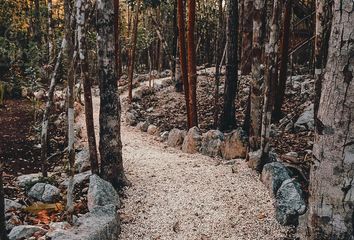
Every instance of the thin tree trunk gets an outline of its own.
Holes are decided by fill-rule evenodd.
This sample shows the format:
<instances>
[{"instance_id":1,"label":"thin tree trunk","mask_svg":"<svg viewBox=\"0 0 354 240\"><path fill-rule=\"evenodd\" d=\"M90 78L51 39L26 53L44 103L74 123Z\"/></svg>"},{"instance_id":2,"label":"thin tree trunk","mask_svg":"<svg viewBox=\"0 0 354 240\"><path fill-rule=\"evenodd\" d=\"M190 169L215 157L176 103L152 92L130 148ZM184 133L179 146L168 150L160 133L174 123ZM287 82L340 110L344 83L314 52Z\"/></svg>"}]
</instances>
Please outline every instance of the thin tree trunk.
<instances>
[{"instance_id":1,"label":"thin tree trunk","mask_svg":"<svg viewBox=\"0 0 354 240\"><path fill-rule=\"evenodd\" d=\"M43 113L43 117L41 131L41 167L42 175L43 177L47 177L47 169L48 165L47 161L48 157L48 136L49 118L50 114L53 104L53 97L57 79L57 76L61 62L63 53L66 47L66 42L65 37L62 41L61 49L58 55L53 73L51 77L51 80L48 92L48 99Z\"/></svg>"},{"instance_id":2,"label":"thin tree trunk","mask_svg":"<svg viewBox=\"0 0 354 240\"><path fill-rule=\"evenodd\" d=\"M97 42L98 64L98 76L100 91L100 115L99 119L100 123L100 137L99 148L101 159L101 176L106 180L112 183L115 188L118 189L130 184L125 175L122 157L122 148L120 123L121 115L121 109L117 81L117 71L114 59L114 54L116 50L114 48L115 44L114 19L114 5L113 0L97 0Z\"/></svg>"},{"instance_id":3,"label":"thin tree trunk","mask_svg":"<svg viewBox=\"0 0 354 240\"><path fill-rule=\"evenodd\" d=\"M54 60L54 50L55 42L52 23L52 0L48 0L47 2L48 18L47 16L48 30L48 47L49 63L52 63Z\"/></svg>"},{"instance_id":4,"label":"thin tree trunk","mask_svg":"<svg viewBox=\"0 0 354 240\"><path fill-rule=\"evenodd\" d=\"M251 70L252 62L252 46L253 24L253 1L255 0L243 0L243 15L244 15L242 23L242 43L241 62L240 67L241 73L242 75L246 75L250 74Z\"/></svg>"},{"instance_id":5,"label":"thin tree trunk","mask_svg":"<svg viewBox=\"0 0 354 240\"><path fill-rule=\"evenodd\" d=\"M198 126L197 109L197 99L196 92L197 86L196 63L196 54L194 34L195 30L195 0L188 0L188 25L187 38L188 60L188 73L189 91L189 95L190 117L191 123L190 127Z\"/></svg>"},{"instance_id":6,"label":"thin tree trunk","mask_svg":"<svg viewBox=\"0 0 354 240\"><path fill-rule=\"evenodd\" d=\"M115 56L115 60L117 72L117 80L119 80L122 73L121 62L121 56L120 37L120 16L119 11L120 13L119 6L119 0L114 0L114 6L115 22L114 20L115 26L115 47L116 51Z\"/></svg>"},{"instance_id":7,"label":"thin tree trunk","mask_svg":"<svg viewBox=\"0 0 354 240\"><path fill-rule=\"evenodd\" d=\"M262 38L263 28L266 26L262 20L263 12L265 9L265 0L255 0L254 2L253 19L254 17L253 26L253 31L252 68L252 77L250 89L250 115L249 145L250 151L255 151L260 149L261 131L262 109L262 91L261 86L263 81L262 76L263 76L261 67L262 61L261 62L262 54ZM251 166L254 167L259 167L257 166Z\"/></svg>"},{"instance_id":8,"label":"thin tree trunk","mask_svg":"<svg viewBox=\"0 0 354 240\"><path fill-rule=\"evenodd\" d=\"M222 49L223 29L223 18L222 14L223 14L222 4L222 0L218 0L218 22L217 41L216 45L215 64L215 76L214 97L214 128L217 128L218 124L219 110L219 95L220 75L220 66L219 64L221 60L222 56Z\"/></svg>"},{"instance_id":9,"label":"thin tree trunk","mask_svg":"<svg viewBox=\"0 0 354 240\"><path fill-rule=\"evenodd\" d=\"M68 217L70 217L73 212L74 208L73 203L74 202L73 195L73 191L74 185L73 181L74 173L75 152L74 145L75 140L74 127L74 80L74 56L74 36L71 29L73 28L72 19L75 17L70 13L71 5L71 0L64 0L65 25L65 35L67 47L66 48L67 65L68 67L67 76L68 84L67 88L68 100L68 108L67 112L68 126L68 151L69 171L70 175L67 193L67 207Z\"/></svg>"},{"instance_id":10,"label":"thin tree trunk","mask_svg":"<svg viewBox=\"0 0 354 240\"><path fill-rule=\"evenodd\" d=\"M266 67L264 83L263 111L262 116L261 140L262 158L263 163L268 158L270 137L271 116L274 103L273 93L274 91L274 82L276 82L277 73L277 59L279 31L279 26L278 21L280 13L280 7L278 1L274 1L273 6L273 11L271 20L269 28L270 30L269 37L269 41L265 48L266 63Z\"/></svg>"},{"instance_id":11,"label":"thin tree trunk","mask_svg":"<svg viewBox=\"0 0 354 240\"><path fill-rule=\"evenodd\" d=\"M316 0L316 7L315 40L315 49L314 53L315 57L315 91L314 112L315 124L317 124L318 123L317 116L321 94L321 85L323 66L323 50L322 45L324 34L324 23L325 23L324 19L325 15L324 16L325 1L323 0Z\"/></svg>"},{"instance_id":12,"label":"thin tree trunk","mask_svg":"<svg viewBox=\"0 0 354 240\"><path fill-rule=\"evenodd\" d=\"M332 22L332 28L329 46L328 59L322 82L322 92L317 116L318 120L313 151L313 159L314 163L311 168L310 181L309 216L309 230L310 235L308 239L312 240L323 239L353 239L354 233L354 216L353 212L354 200L354 186L353 182L354 176L354 88L354 53L354 14L352 1L348 1L334 0L334 14Z\"/></svg>"},{"instance_id":13,"label":"thin tree trunk","mask_svg":"<svg viewBox=\"0 0 354 240\"><path fill-rule=\"evenodd\" d=\"M281 61L278 85L275 102L273 113L273 117L275 121L279 121L282 116L282 111L281 109L284 101L286 86L288 62L289 43L290 37L290 28L291 18L292 4L292 0L286 0L286 3L284 4L285 10L283 18L283 28L281 44Z\"/></svg>"},{"instance_id":14,"label":"thin tree trunk","mask_svg":"<svg viewBox=\"0 0 354 240\"><path fill-rule=\"evenodd\" d=\"M192 126L190 115L191 117L190 109L189 90L188 75L186 53L185 31L185 25L184 10L183 0L177 0L178 31L179 51L179 57L181 69L181 77L182 79L185 96L187 115L187 124L188 128L191 128L191 124Z\"/></svg>"},{"instance_id":15,"label":"thin tree trunk","mask_svg":"<svg viewBox=\"0 0 354 240\"><path fill-rule=\"evenodd\" d=\"M139 12L139 8L140 0L138 0L137 3L135 11L135 15L133 29L130 54L129 62L128 67L128 76L129 86L128 99L131 104L132 98L133 79L135 60L135 56L137 37L138 24Z\"/></svg>"},{"instance_id":16,"label":"thin tree trunk","mask_svg":"<svg viewBox=\"0 0 354 240\"><path fill-rule=\"evenodd\" d=\"M34 0L34 35L34 40L37 44L38 48L42 47L41 46L41 37L42 39L41 33L41 29L40 12L40 1L38 0Z\"/></svg>"},{"instance_id":17,"label":"thin tree trunk","mask_svg":"<svg viewBox=\"0 0 354 240\"><path fill-rule=\"evenodd\" d=\"M233 129L236 125L235 110L235 100L237 88L238 76L237 52L238 26L238 0L227 0L227 20L226 39L227 45L226 66L225 81L224 98L223 109L220 120L220 129L221 131Z\"/></svg>"},{"instance_id":18,"label":"thin tree trunk","mask_svg":"<svg viewBox=\"0 0 354 240\"><path fill-rule=\"evenodd\" d=\"M0 162L0 240L8 240L8 239L6 231L6 227L5 210L4 196L3 179L3 175L4 163L2 162Z\"/></svg>"},{"instance_id":19,"label":"thin tree trunk","mask_svg":"<svg viewBox=\"0 0 354 240\"><path fill-rule=\"evenodd\" d=\"M178 42L178 37L177 18L177 0L174 0L173 5L173 30L172 49L172 55L173 59L172 66L172 79L176 81L175 86L176 92L182 92L183 88L182 82L180 80L182 79L176 79L176 63Z\"/></svg>"},{"instance_id":20,"label":"thin tree trunk","mask_svg":"<svg viewBox=\"0 0 354 240\"><path fill-rule=\"evenodd\" d=\"M80 62L80 76L83 86L84 90L85 112L86 129L87 133L89 149L89 157L91 165L91 170L93 174L99 174L99 170L97 152L94 123L93 114L91 87L90 81L88 75L88 69L87 46L86 42L87 36L87 31L85 26L86 22L86 9L89 9L89 3L85 0L76 0L76 6L77 14L76 12L78 43L78 54Z\"/></svg>"}]
</instances>

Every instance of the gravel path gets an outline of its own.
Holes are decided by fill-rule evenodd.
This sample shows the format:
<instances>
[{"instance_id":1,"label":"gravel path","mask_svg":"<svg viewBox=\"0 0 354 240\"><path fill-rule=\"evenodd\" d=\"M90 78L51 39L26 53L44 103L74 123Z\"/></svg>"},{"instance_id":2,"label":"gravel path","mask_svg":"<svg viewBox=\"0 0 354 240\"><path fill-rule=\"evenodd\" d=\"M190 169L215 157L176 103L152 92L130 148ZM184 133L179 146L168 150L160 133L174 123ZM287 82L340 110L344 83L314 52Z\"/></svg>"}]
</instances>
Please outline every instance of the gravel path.
<instances>
[{"instance_id":1,"label":"gravel path","mask_svg":"<svg viewBox=\"0 0 354 240\"><path fill-rule=\"evenodd\" d=\"M157 239L206 240L233 239L256 240L263 239L267 240L284 239L288 230L277 223L274 216L273 200L255 172L249 169L243 160L238 160L232 170L232 166L225 164L219 160L213 159L199 154L189 155L177 149L170 148L159 142L154 140L153 137L134 128L128 127L123 122L122 127L123 156L126 173L133 186L125 191L127 197L123 199L123 207L120 211L122 222L121 240ZM99 97L93 96L94 115L96 132L98 132ZM79 123L84 127L83 118L78 118Z\"/></svg>"}]
</instances>

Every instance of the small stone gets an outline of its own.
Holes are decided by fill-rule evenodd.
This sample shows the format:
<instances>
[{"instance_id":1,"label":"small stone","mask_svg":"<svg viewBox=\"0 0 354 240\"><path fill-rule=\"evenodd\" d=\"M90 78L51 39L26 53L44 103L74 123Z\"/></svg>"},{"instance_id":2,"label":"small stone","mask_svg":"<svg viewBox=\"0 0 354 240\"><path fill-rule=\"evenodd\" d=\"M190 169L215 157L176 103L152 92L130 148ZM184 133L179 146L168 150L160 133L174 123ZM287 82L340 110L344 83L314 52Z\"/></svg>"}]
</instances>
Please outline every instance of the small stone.
<instances>
[{"instance_id":1,"label":"small stone","mask_svg":"<svg viewBox=\"0 0 354 240\"><path fill-rule=\"evenodd\" d=\"M91 166L90 161L89 157L90 158L88 149L84 149L76 154L75 159L75 163L74 167L80 174L80 172L84 172L90 170Z\"/></svg>"},{"instance_id":2,"label":"small stone","mask_svg":"<svg viewBox=\"0 0 354 240\"><path fill-rule=\"evenodd\" d=\"M286 153L285 155L290 157L297 158L298 158L298 153L296 152L288 152L290 153Z\"/></svg>"},{"instance_id":3,"label":"small stone","mask_svg":"<svg viewBox=\"0 0 354 240\"><path fill-rule=\"evenodd\" d=\"M16 210L22 208L22 205L12 200L8 199L5 198L5 213L11 210Z\"/></svg>"},{"instance_id":4,"label":"small stone","mask_svg":"<svg viewBox=\"0 0 354 240\"><path fill-rule=\"evenodd\" d=\"M176 128L173 128L169 133L167 141L167 145L171 147L180 147L182 145L184 138L186 134L186 131L181 130Z\"/></svg>"},{"instance_id":5,"label":"small stone","mask_svg":"<svg viewBox=\"0 0 354 240\"><path fill-rule=\"evenodd\" d=\"M28 225L19 225L21 226L16 226L13 228L12 229L8 236L10 240L28 239L29 238L34 234L38 232L42 233L46 233L47 231L41 227Z\"/></svg>"},{"instance_id":6,"label":"small stone","mask_svg":"<svg viewBox=\"0 0 354 240\"><path fill-rule=\"evenodd\" d=\"M190 128L185 137L182 146L182 151L186 153L194 153L198 152L199 148L201 144L202 136L199 128L195 126L195 127Z\"/></svg>"},{"instance_id":7,"label":"small stone","mask_svg":"<svg viewBox=\"0 0 354 240\"><path fill-rule=\"evenodd\" d=\"M137 123L137 112L135 110L131 110L128 112L126 112L125 117L125 121L127 125L131 126L135 126Z\"/></svg>"},{"instance_id":8,"label":"small stone","mask_svg":"<svg viewBox=\"0 0 354 240\"><path fill-rule=\"evenodd\" d=\"M143 132L147 132L149 125L150 124L146 121L142 122L139 122L136 127L137 127L137 129L141 130Z\"/></svg>"},{"instance_id":9,"label":"small stone","mask_svg":"<svg viewBox=\"0 0 354 240\"><path fill-rule=\"evenodd\" d=\"M258 170L261 164L261 159L262 151L260 150L256 150L258 151L250 152L248 154L248 166L253 169L256 170Z\"/></svg>"},{"instance_id":10,"label":"small stone","mask_svg":"<svg viewBox=\"0 0 354 240\"><path fill-rule=\"evenodd\" d=\"M224 142L224 137L223 133L218 130L209 130L207 133L203 134L201 148L201 153L208 156L214 157L221 156L221 147L223 140Z\"/></svg>"},{"instance_id":11,"label":"small stone","mask_svg":"<svg viewBox=\"0 0 354 240\"><path fill-rule=\"evenodd\" d=\"M155 135L158 131L158 128L154 125L149 125L147 131L147 133L151 135Z\"/></svg>"},{"instance_id":12,"label":"small stone","mask_svg":"<svg viewBox=\"0 0 354 240\"><path fill-rule=\"evenodd\" d=\"M247 147L245 135L241 129L236 129L238 130L235 130L230 133L224 135L226 139L222 142L221 149L221 153L223 158L226 159L245 158L246 157Z\"/></svg>"},{"instance_id":13,"label":"small stone","mask_svg":"<svg viewBox=\"0 0 354 240\"><path fill-rule=\"evenodd\" d=\"M27 195L37 200L45 202L53 202L60 198L60 190L56 187L52 185L44 183L36 183L30 190Z\"/></svg>"},{"instance_id":14,"label":"small stone","mask_svg":"<svg viewBox=\"0 0 354 240\"><path fill-rule=\"evenodd\" d=\"M17 178L17 182L20 187L25 187L29 185L39 181L39 179L41 176L41 174L39 173L36 173L32 174L22 175Z\"/></svg>"},{"instance_id":15,"label":"small stone","mask_svg":"<svg viewBox=\"0 0 354 240\"><path fill-rule=\"evenodd\" d=\"M161 135L161 140L162 142L167 141L169 134L169 132L167 131L165 131L162 133L161 133L160 137Z\"/></svg>"}]
</instances>

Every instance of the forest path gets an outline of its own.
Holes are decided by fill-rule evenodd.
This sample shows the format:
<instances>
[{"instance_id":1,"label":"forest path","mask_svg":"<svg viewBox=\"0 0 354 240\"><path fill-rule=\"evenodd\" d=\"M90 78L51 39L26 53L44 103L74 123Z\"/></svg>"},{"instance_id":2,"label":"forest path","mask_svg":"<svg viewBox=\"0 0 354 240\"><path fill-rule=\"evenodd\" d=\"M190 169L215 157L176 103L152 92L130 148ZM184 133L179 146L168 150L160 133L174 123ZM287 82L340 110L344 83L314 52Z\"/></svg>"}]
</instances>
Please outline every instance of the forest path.
<instances>
[{"instance_id":1,"label":"forest path","mask_svg":"<svg viewBox=\"0 0 354 240\"><path fill-rule=\"evenodd\" d=\"M267 239L271 240L280 239L286 235L287 229L277 223L274 216L273 200L255 172L249 169L244 161L240 160L236 162L234 174L230 165L225 164L219 160L214 159L198 154L186 154L179 150L168 147L163 143L154 140L152 136L137 130L122 123L121 131L123 147L123 156L126 175L133 185L125 191L127 198L123 198L123 208L119 210L122 218L122 228L121 239L125 240L156 239L181 239L186 240L205 239ZM99 97L93 95L94 118L96 131L98 136ZM78 121L84 121L84 117L79 117Z\"/></svg>"}]
</instances>

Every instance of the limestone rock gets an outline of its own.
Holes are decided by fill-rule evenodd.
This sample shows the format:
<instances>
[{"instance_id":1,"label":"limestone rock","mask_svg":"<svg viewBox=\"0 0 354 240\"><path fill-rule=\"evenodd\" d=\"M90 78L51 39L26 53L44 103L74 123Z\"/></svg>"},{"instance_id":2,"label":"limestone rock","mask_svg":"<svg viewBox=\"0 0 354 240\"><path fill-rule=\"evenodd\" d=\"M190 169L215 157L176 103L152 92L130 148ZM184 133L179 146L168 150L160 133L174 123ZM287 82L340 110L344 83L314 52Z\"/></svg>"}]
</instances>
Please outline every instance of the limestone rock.
<instances>
[{"instance_id":1,"label":"limestone rock","mask_svg":"<svg viewBox=\"0 0 354 240\"><path fill-rule=\"evenodd\" d=\"M45 183L36 183L30 190L28 193L29 196L37 200L45 202L53 202L58 199L60 198L60 190L56 187L52 185Z\"/></svg>"},{"instance_id":2,"label":"limestone rock","mask_svg":"<svg viewBox=\"0 0 354 240\"><path fill-rule=\"evenodd\" d=\"M186 131L175 128L169 132L169 133L167 141L167 145L171 147L180 147L182 145L184 138L186 134Z\"/></svg>"},{"instance_id":3,"label":"limestone rock","mask_svg":"<svg viewBox=\"0 0 354 240\"><path fill-rule=\"evenodd\" d=\"M143 132L147 132L149 125L150 124L146 121L142 122L139 122L136 127L138 127L136 128Z\"/></svg>"},{"instance_id":4,"label":"limestone rock","mask_svg":"<svg viewBox=\"0 0 354 240\"><path fill-rule=\"evenodd\" d=\"M188 153L194 153L198 152L199 148L201 144L202 136L199 128L195 126L195 127L190 128L186 135L183 142L182 147L182 151Z\"/></svg>"},{"instance_id":5,"label":"limestone rock","mask_svg":"<svg viewBox=\"0 0 354 240\"><path fill-rule=\"evenodd\" d=\"M22 208L22 205L12 200L8 199L5 198L4 201L5 199L4 203L5 201L5 213L9 211L10 210L14 210Z\"/></svg>"},{"instance_id":6,"label":"limestone rock","mask_svg":"<svg viewBox=\"0 0 354 240\"><path fill-rule=\"evenodd\" d=\"M85 149L79 152L75 155L75 163L74 167L79 173L84 172L90 170L91 166L89 156L89 150L87 149Z\"/></svg>"},{"instance_id":7,"label":"limestone rock","mask_svg":"<svg viewBox=\"0 0 354 240\"><path fill-rule=\"evenodd\" d=\"M201 153L205 155L213 157L220 156L221 156L221 147L223 140L224 142L224 137L223 133L218 130L209 130L207 133L203 134L201 148Z\"/></svg>"},{"instance_id":8,"label":"limestone rock","mask_svg":"<svg viewBox=\"0 0 354 240\"><path fill-rule=\"evenodd\" d=\"M261 176L261 180L272 194L274 195L275 197L278 190L284 181L291 178L286 168L282 163L278 162L273 162L264 165Z\"/></svg>"},{"instance_id":9,"label":"limestone rock","mask_svg":"<svg viewBox=\"0 0 354 240\"><path fill-rule=\"evenodd\" d=\"M90 182L87 196L88 206L89 211L92 211L95 207L99 206L103 206L107 205L112 204L116 206L119 206L119 198L118 194L112 185L112 184L102 179L96 175L91 175L90 178Z\"/></svg>"},{"instance_id":10,"label":"limestone rock","mask_svg":"<svg viewBox=\"0 0 354 240\"><path fill-rule=\"evenodd\" d=\"M224 136L225 140L223 142L221 146L221 153L223 158L228 160L233 159L240 158L244 158L246 157L247 149L247 145L245 140L244 135L241 129L236 129L238 130L235 130L230 133L224 134Z\"/></svg>"},{"instance_id":11,"label":"limestone rock","mask_svg":"<svg viewBox=\"0 0 354 240\"><path fill-rule=\"evenodd\" d=\"M312 104L310 104L300 116L296 122L295 121L294 127L299 131L303 131L305 126L305 129L310 130L314 130L314 105Z\"/></svg>"},{"instance_id":12,"label":"limestone rock","mask_svg":"<svg viewBox=\"0 0 354 240\"><path fill-rule=\"evenodd\" d=\"M151 125L148 126L147 133L151 135L156 135L154 134L158 133L158 129L157 126L151 124Z\"/></svg>"},{"instance_id":13,"label":"limestone rock","mask_svg":"<svg viewBox=\"0 0 354 240\"><path fill-rule=\"evenodd\" d=\"M20 226L15 226L11 231L8 236L9 238L9 240L14 240L27 239L31 237L34 233L39 232L45 233L46 231L46 230L42 228L37 226L25 225L18 225Z\"/></svg>"}]
</instances>

